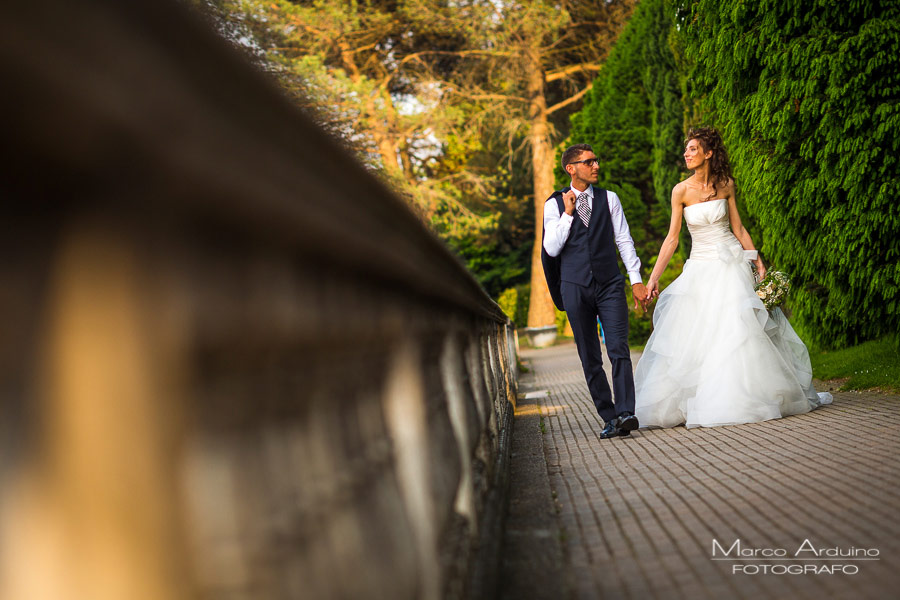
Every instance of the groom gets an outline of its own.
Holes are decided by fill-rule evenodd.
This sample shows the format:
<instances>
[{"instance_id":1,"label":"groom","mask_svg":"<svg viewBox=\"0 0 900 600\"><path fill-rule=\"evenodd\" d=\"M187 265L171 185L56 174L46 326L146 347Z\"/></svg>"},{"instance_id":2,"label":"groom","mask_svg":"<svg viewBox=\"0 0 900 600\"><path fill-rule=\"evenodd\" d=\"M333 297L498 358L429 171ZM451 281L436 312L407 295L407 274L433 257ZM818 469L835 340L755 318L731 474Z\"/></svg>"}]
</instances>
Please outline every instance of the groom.
<instances>
[{"instance_id":1,"label":"groom","mask_svg":"<svg viewBox=\"0 0 900 600\"><path fill-rule=\"evenodd\" d=\"M566 149L562 156L562 166L571 178L571 185L553 194L545 203L543 221L544 228L542 261L551 295L558 308L566 311L590 393L598 413L605 423L600 438L628 435L640 425L634 413L635 395L632 366L628 344L628 311L624 288L624 276L620 273L616 256L617 248L631 280L635 305L648 302L647 291L640 277L640 265L618 195L593 186L597 182L599 169L597 158L589 144L577 144ZM602 365L602 356L597 327L598 316L603 328L608 355L611 361L615 404Z\"/></svg>"}]
</instances>

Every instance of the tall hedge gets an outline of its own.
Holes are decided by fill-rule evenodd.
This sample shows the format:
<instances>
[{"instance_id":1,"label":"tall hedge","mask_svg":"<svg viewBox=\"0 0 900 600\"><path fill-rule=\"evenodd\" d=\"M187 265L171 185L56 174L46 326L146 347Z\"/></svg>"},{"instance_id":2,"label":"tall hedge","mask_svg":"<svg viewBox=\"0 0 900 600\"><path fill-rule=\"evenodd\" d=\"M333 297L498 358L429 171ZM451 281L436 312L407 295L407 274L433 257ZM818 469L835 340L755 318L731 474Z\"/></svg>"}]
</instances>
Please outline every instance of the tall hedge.
<instances>
[{"instance_id":1,"label":"tall hedge","mask_svg":"<svg viewBox=\"0 0 900 600\"><path fill-rule=\"evenodd\" d=\"M679 82L680 75L672 48L675 30L671 0L643 0L639 4L586 97L582 110L572 116L570 135L560 148L579 142L591 143L600 161L599 185L619 194L646 276L653 263L669 224L671 188L685 175L681 156L683 137L683 107ZM630 319L630 343L643 343L650 334L650 319L633 312ZM668 282L680 272L682 262L676 258L664 275L663 282ZM558 184L568 183L568 178L558 166Z\"/></svg>"},{"instance_id":2,"label":"tall hedge","mask_svg":"<svg viewBox=\"0 0 900 600\"><path fill-rule=\"evenodd\" d=\"M697 0L686 17L679 40L690 63L686 74L691 98L699 101L701 119L720 127L731 155L739 194L762 230L762 252L770 265L790 273L794 281L792 304L802 334L822 347L842 346L900 331L900 123L900 8L897 1L747 0Z\"/></svg>"},{"instance_id":3,"label":"tall hedge","mask_svg":"<svg viewBox=\"0 0 900 600\"><path fill-rule=\"evenodd\" d=\"M657 251L668 226L671 187L684 176L681 156L683 111L675 61L670 45L670 37L675 29L669 0L645 0L640 2L585 99L583 109L572 116L570 136L563 146L580 142L592 143L600 160L600 185L616 191L621 198L639 254L646 267ZM560 170L560 183L566 178Z\"/></svg>"}]
</instances>

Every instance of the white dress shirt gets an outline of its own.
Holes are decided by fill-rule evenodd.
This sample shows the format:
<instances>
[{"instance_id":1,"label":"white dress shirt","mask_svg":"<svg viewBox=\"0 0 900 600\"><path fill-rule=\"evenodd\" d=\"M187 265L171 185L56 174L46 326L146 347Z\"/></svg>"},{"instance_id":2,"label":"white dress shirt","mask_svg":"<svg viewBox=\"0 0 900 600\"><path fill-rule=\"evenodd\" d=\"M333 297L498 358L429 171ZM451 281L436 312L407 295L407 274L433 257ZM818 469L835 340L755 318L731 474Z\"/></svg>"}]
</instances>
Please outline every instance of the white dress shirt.
<instances>
[{"instance_id":1,"label":"white dress shirt","mask_svg":"<svg viewBox=\"0 0 900 600\"><path fill-rule=\"evenodd\" d=\"M642 282L640 271L641 263L636 253L633 240L619 199L616 193L607 190L608 205L612 223L615 241L621 258L626 268L632 285ZM554 257L559 255L568 239L574 216L559 211L556 199L552 197L545 202L543 221L545 232L543 245L548 255ZM589 206L593 211L593 186L588 186L587 192ZM581 192L573 186L572 190L577 197Z\"/></svg>"}]
</instances>

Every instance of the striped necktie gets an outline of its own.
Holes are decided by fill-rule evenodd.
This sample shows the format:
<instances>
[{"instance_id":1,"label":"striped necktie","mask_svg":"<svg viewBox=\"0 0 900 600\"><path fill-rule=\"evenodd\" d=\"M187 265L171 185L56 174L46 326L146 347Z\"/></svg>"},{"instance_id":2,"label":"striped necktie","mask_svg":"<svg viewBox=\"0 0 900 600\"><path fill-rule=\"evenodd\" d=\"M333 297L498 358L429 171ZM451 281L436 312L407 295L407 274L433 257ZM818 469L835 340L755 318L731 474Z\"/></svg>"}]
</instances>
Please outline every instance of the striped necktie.
<instances>
[{"instance_id":1,"label":"striped necktie","mask_svg":"<svg viewBox=\"0 0 900 600\"><path fill-rule=\"evenodd\" d=\"M584 225L587 227L591 216L591 209L588 203L588 195L586 192L582 192L577 198L577 202L576 209Z\"/></svg>"}]
</instances>

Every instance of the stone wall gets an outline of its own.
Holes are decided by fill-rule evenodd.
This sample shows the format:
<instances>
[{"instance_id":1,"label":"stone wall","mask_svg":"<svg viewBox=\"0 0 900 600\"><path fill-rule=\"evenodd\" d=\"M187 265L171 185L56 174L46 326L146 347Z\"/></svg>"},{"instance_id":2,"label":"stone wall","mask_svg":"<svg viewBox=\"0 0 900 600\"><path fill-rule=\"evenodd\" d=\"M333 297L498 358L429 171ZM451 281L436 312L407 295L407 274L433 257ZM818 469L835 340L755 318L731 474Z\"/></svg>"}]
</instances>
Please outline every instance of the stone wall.
<instances>
[{"instance_id":1,"label":"stone wall","mask_svg":"<svg viewBox=\"0 0 900 600\"><path fill-rule=\"evenodd\" d=\"M515 330L463 267L396 197L290 105L288 99L181 5L158 1L51 1L0 7L0 112L5 138L0 151L0 176L5 208L0 224L0 312L5 320L0 339L0 598L479 598L493 595L516 379Z\"/></svg>"}]
</instances>

